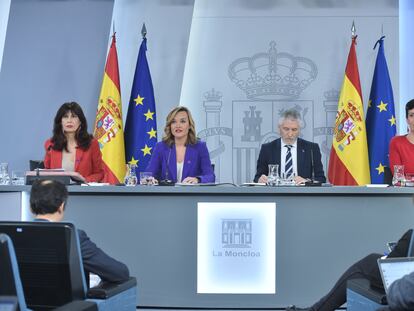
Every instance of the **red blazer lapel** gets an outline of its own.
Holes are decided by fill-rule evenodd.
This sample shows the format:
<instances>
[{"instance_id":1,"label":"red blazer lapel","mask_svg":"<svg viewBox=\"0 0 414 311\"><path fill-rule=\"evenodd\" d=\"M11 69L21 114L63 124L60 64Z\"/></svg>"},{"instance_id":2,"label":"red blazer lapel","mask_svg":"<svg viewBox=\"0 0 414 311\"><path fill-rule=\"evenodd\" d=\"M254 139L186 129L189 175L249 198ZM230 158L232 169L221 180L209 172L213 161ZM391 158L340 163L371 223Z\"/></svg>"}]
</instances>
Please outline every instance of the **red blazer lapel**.
<instances>
[{"instance_id":1,"label":"red blazer lapel","mask_svg":"<svg viewBox=\"0 0 414 311\"><path fill-rule=\"evenodd\" d=\"M50 168L62 168L62 151L54 150L50 150L51 159Z\"/></svg>"}]
</instances>

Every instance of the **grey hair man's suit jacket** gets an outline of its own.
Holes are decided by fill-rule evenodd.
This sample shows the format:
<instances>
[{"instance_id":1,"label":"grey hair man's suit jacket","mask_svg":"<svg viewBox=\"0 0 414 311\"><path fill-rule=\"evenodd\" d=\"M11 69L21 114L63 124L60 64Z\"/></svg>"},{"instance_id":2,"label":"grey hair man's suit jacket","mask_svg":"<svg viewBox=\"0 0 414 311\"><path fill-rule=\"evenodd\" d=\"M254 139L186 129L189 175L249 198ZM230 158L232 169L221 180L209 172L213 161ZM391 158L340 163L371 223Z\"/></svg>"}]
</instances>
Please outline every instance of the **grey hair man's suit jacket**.
<instances>
[{"instance_id":1,"label":"grey hair man's suit jacket","mask_svg":"<svg viewBox=\"0 0 414 311\"><path fill-rule=\"evenodd\" d=\"M302 177L316 180L322 182L326 182L326 178L324 172L321 160L321 153L318 144L298 138L297 141L297 165L298 175ZM261 175L268 175L268 164L279 164L279 173L280 175L281 155L281 137L271 142L262 145L257 162L257 170L254 178L254 182L257 182Z\"/></svg>"}]
</instances>

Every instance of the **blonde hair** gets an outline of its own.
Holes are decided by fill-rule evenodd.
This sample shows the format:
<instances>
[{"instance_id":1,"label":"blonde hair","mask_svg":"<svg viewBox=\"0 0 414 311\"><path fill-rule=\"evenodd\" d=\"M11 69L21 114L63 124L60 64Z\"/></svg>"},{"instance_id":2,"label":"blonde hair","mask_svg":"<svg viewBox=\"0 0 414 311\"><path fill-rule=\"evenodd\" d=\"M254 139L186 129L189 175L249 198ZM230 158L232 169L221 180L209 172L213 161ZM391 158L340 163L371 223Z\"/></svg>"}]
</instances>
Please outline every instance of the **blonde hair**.
<instances>
[{"instance_id":1,"label":"blonde hair","mask_svg":"<svg viewBox=\"0 0 414 311\"><path fill-rule=\"evenodd\" d=\"M198 141L197 140L195 129L195 124L191 114L188 108L183 106L179 106L174 108L174 109L170 111L166 118L166 124L164 128L164 135L162 139L162 141L166 143L167 145L171 146L175 141L173 134L171 132L171 124L176 116L179 112L186 112L188 117L189 125L189 129L187 138L186 145L190 144L194 144Z\"/></svg>"}]
</instances>

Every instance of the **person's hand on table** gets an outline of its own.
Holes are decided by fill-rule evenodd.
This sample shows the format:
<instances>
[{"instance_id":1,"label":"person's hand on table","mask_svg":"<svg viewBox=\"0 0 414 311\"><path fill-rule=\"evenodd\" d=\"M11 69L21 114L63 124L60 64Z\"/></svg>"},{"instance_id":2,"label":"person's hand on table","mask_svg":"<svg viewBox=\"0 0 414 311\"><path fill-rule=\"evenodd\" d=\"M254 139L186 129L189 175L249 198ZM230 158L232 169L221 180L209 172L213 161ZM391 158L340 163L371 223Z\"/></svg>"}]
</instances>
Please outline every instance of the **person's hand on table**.
<instances>
[{"instance_id":1,"label":"person's hand on table","mask_svg":"<svg viewBox=\"0 0 414 311\"><path fill-rule=\"evenodd\" d=\"M151 176L152 177L149 177L145 179L140 180L140 184L143 185L158 185L159 182L158 181L155 177Z\"/></svg>"},{"instance_id":2,"label":"person's hand on table","mask_svg":"<svg viewBox=\"0 0 414 311\"><path fill-rule=\"evenodd\" d=\"M78 172L73 171L73 172L70 174L74 177L79 180L83 183L87 183L86 179Z\"/></svg>"},{"instance_id":3,"label":"person's hand on table","mask_svg":"<svg viewBox=\"0 0 414 311\"><path fill-rule=\"evenodd\" d=\"M196 177L186 177L183 181L182 179L182 183L193 184L195 184L199 183L199 179Z\"/></svg>"},{"instance_id":4,"label":"person's hand on table","mask_svg":"<svg viewBox=\"0 0 414 311\"><path fill-rule=\"evenodd\" d=\"M310 180L304 178L300 176L296 176L295 175L294 180L296 184L297 185L299 185L306 184L304 183Z\"/></svg>"},{"instance_id":5,"label":"person's hand on table","mask_svg":"<svg viewBox=\"0 0 414 311\"><path fill-rule=\"evenodd\" d=\"M259 179L258 178L258 183L263 183L267 184L268 180L268 177L265 175L261 175Z\"/></svg>"}]
</instances>

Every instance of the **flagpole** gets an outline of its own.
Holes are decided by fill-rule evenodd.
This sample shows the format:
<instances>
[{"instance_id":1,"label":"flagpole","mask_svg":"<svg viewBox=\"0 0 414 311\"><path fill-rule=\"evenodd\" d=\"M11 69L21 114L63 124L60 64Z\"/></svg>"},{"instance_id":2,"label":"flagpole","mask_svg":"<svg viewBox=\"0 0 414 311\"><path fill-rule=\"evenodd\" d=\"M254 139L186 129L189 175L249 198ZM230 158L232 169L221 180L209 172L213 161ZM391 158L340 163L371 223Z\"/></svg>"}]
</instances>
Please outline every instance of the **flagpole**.
<instances>
[{"instance_id":1,"label":"flagpole","mask_svg":"<svg viewBox=\"0 0 414 311\"><path fill-rule=\"evenodd\" d=\"M146 38L147 30L144 22L141 30L141 33L143 39L144 39Z\"/></svg>"},{"instance_id":2,"label":"flagpole","mask_svg":"<svg viewBox=\"0 0 414 311\"><path fill-rule=\"evenodd\" d=\"M356 31L355 22L353 21L351 29L351 34L353 39L356 38Z\"/></svg>"}]
</instances>

